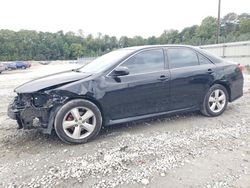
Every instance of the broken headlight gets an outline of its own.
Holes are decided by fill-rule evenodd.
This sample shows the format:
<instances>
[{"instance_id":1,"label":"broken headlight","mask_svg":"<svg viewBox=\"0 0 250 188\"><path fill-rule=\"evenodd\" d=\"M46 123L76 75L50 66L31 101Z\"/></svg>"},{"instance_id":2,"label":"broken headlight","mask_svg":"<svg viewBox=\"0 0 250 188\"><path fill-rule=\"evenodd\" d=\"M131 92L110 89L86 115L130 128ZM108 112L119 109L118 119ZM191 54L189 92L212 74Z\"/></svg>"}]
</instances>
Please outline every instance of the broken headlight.
<instances>
[{"instance_id":1,"label":"broken headlight","mask_svg":"<svg viewBox=\"0 0 250 188\"><path fill-rule=\"evenodd\" d=\"M45 94L44 94L37 93L33 95L33 105L36 107L42 107L46 105L49 98L49 96Z\"/></svg>"}]
</instances>

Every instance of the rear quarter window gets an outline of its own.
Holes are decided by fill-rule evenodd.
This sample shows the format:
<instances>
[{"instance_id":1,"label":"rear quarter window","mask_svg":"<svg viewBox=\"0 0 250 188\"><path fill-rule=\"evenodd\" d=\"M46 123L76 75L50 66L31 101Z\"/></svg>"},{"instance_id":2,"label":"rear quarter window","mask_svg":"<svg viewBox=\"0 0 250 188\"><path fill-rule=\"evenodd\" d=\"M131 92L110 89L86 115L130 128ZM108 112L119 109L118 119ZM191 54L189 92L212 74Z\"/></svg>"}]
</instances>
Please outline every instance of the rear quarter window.
<instances>
[{"instance_id":1,"label":"rear quarter window","mask_svg":"<svg viewBox=\"0 0 250 188\"><path fill-rule=\"evenodd\" d=\"M198 57L200 65L211 64L213 64L209 59L202 55L198 53Z\"/></svg>"},{"instance_id":2,"label":"rear quarter window","mask_svg":"<svg viewBox=\"0 0 250 188\"><path fill-rule=\"evenodd\" d=\"M205 50L201 48L197 48L196 50L200 53L205 55L207 57L214 63L215 63L215 64L224 62L224 59L220 57L213 54L207 50Z\"/></svg>"}]
</instances>

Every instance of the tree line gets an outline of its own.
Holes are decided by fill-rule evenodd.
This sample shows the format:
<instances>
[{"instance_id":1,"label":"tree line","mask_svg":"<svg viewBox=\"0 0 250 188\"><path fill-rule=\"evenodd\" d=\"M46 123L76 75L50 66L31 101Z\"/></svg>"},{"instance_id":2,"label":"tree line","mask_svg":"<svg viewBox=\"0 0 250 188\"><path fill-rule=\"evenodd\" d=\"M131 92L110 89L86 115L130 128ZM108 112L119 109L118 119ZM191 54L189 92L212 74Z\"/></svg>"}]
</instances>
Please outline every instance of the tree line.
<instances>
[{"instance_id":1,"label":"tree line","mask_svg":"<svg viewBox=\"0 0 250 188\"><path fill-rule=\"evenodd\" d=\"M201 25L195 25L185 28L181 31L175 30L165 30L159 37L153 36L146 38L139 36L130 37L124 36L118 38L114 36L104 35L100 34L95 38L92 34L85 36L81 30L76 33L71 32L63 33L63 31L59 31L55 33L47 32L40 32L29 30L21 30L17 32L9 30L0 30L0 61L27 60L62 60L75 59L86 56L88 57L93 56L98 56L108 52L114 49L138 45L169 44L180 44L199 45L212 44L216 42L217 20L215 17L209 16L202 20ZM238 15L234 13L229 13L221 19L221 25L219 42L229 42L250 40L250 14L245 13Z\"/></svg>"}]
</instances>

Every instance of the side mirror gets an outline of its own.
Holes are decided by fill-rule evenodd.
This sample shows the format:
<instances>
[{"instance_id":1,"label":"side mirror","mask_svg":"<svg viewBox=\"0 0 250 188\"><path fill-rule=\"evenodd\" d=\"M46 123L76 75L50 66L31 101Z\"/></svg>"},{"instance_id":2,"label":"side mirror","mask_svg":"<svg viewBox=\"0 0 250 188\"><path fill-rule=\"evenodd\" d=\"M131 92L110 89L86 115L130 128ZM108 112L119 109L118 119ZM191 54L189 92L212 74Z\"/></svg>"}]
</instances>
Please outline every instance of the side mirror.
<instances>
[{"instance_id":1,"label":"side mirror","mask_svg":"<svg viewBox=\"0 0 250 188\"><path fill-rule=\"evenodd\" d=\"M129 69L126 67L121 67L123 66L119 67L118 67L114 69L114 74L112 75L117 76L124 76L129 74Z\"/></svg>"}]
</instances>

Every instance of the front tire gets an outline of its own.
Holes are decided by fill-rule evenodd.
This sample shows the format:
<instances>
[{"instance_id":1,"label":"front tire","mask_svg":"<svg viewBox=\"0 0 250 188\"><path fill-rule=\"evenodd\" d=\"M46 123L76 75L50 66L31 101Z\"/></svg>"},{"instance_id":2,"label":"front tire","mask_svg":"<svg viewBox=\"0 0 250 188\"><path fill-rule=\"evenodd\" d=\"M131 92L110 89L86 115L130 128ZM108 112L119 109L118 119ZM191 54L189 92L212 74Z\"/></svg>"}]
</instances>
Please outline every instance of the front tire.
<instances>
[{"instance_id":1,"label":"front tire","mask_svg":"<svg viewBox=\"0 0 250 188\"><path fill-rule=\"evenodd\" d=\"M68 102L64 105L61 108L58 112L55 118L55 130L59 138L63 141L67 143L80 144L85 143L92 139L96 137L100 131L102 124L102 116L100 111L96 105L91 102L87 100L80 99L76 99Z\"/></svg>"},{"instance_id":2,"label":"front tire","mask_svg":"<svg viewBox=\"0 0 250 188\"><path fill-rule=\"evenodd\" d=\"M209 89L204 99L201 111L203 115L211 117L213 117L221 115L225 110L227 106L228 102L228 93L225 87L221 85L217 84L215 84Z\"/></svg>"}]
</instances>

